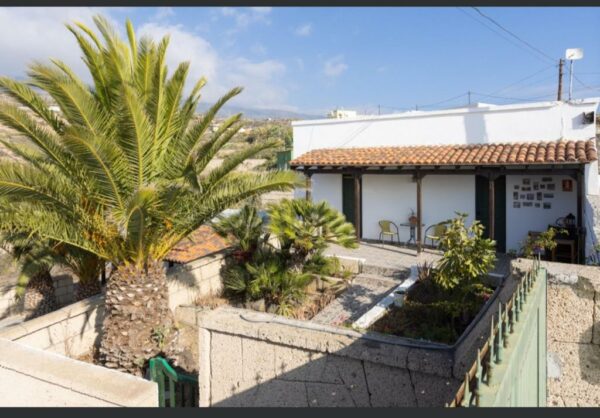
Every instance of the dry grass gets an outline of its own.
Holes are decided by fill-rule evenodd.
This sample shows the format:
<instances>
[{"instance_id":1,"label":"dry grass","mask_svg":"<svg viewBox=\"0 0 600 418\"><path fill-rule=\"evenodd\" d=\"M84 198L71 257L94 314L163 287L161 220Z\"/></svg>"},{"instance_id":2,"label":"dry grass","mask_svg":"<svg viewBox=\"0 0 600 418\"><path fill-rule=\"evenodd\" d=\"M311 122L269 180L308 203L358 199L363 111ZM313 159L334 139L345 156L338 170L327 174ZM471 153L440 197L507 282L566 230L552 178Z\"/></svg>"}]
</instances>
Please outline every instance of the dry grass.
<instances>
[{"instance_id":1,"label":"dry grass","mask_svg":"<svg viewBox=\"0 0 600 418\"><path fill-rule=\"evenodd\" d=\"M220 306L227 305L231 305L228 299L224 298L220 295L206 295L204 296L197 297L194 303L196 306L200 306L209 309L214 309Z\"/></svg>"}]
</instances>

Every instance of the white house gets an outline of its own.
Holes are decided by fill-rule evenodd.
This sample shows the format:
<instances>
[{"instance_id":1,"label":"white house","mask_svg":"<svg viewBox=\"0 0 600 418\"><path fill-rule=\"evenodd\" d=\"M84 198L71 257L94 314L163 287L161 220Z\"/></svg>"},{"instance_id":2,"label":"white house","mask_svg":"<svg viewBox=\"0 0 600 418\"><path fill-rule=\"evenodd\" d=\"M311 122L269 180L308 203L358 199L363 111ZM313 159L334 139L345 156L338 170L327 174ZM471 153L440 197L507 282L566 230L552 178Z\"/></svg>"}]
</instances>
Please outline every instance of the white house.
<instances>
[{"instance_id":1,"label":"white house","mask_svg":"<svg viewBox=\"0 0 600 418\"><path fill-rule=\"evenodd\" d=\"M350 119L326 119L293 122L294 146L290 166L307 175L307 194L314 200L325 200L344 213L355 226L360 237L366 239L379 239L379 220L390 220L398 224L407 223L412 211L421 221L415 232L422 240L427 227L455 216L456 211L468 213L470 219L479 219L485 226L488 234L496 240L499 251L518 250L529 231L544 231L559 219L571 214L575 216L576 252L580 263L598 241L593 232L594 217L587 199L600 193L596 144L595 116L600 98L563 102L554 101L511 105L486 105L436 111L419 111L379 116L361 116ZM400 241L408 241L409 228L400 226Z\"/></svg>"}]
</instances>

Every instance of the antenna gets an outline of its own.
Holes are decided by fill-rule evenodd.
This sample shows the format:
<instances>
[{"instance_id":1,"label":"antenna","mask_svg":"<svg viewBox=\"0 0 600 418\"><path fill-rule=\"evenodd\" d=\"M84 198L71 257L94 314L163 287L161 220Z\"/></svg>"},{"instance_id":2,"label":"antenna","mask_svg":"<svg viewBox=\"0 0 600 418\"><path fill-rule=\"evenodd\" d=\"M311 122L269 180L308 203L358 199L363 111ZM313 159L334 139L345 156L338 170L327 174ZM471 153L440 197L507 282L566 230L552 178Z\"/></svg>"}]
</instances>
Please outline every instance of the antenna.
<instances>
[{"instance_id":1,"label":"antenna","mask_svg":"<svg viewBox=\"0 0 600 418\"><path fill-rule=\"evenodd\" d=\"M573 61L578 60L583 58L583 49L579 48L571 48L566 50L565 55L566 59L570 60L570 66L569 71L570 75L569 94L569 102L572 98L572 94L573 74Z\"/></svg>"}]
</instances>

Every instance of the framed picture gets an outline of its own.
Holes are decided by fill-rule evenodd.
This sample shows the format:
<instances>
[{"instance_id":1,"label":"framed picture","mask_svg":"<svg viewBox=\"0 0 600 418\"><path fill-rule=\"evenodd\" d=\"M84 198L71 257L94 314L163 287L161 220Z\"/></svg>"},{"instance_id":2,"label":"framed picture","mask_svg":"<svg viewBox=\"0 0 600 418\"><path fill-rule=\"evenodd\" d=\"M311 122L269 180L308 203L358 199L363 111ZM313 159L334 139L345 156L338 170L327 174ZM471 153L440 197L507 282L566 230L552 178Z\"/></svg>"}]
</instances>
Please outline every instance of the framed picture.
<instances>
[{"instance_id":1,"label":"framed picture","mask_svg":"<svg viewBox=\"0 0 600 418\"><path fill-rule=\"evenodd\" d=\"M524 185L530 185L531 181L531 179L527 178L523 178L522 183Z\"/></svg>"},{"instance_id":2,"label":"framed picture","mask_svg":"<svg viewBox=\"0 0 600 418\"><path fill-rule=\"evenodd\" d=\"M543 196L545 198L551 199L554 198L554 194L552 193L544 193Z\"/></svg>"},{"instance_id":3,"label":"framed picture","mask_svg":"<svg viewBox=\"0 0 600 418\"><path fill-rule=\"evenodd\" d=\"M520 208L521 206L521 202L517 201L514 201L513 204L513 208Z\"/></svg>"},{"instance_id":4,"label":"framed picture","mask_svg":"<svg viewBox=\"0 0 600 418\"><path fill-rule=\"evenodd\" d=\"M523 207L531 207L533 206L533 202L523 202Z\"/></svg>"},{"instance_id":5,"label":"framed picture","mask_svg":"<svg viewBox=\"0 0 600 418\"><path fill-rule=\"evenodd\" d=\"M549 202L544 202L543 204L543 208L546 209L551 209L551 203Z\"/></svg>"},{"instance_id":6,"label":"framed picture","mask_svg":"<svg viewBox=\"0 0 600 418\"><path fill-rule=\"evenodd\" d=\"M540 186L538 182L534 182L533 185L533 190L539 190L539 186Z\"/></svg>"},{"instance_id":7,"label":"framed picture","mask_svg":"<svg viewBox=\"0 0 600 418\"><path fill-rule=\"evenodd\" d=\"M514 200L518 200L519 198L519 194L516 190L514 193L513 191L513 198Z\"/></svg>"},{"instance_id":8,"label":"framed picture","mask_svg":"<svg viewBox=\"0 0 600 418\"><path fill-rule=\"evenodd\" d=\"M539 186L540 190L546 189L546 185L544 184L540 184Z\"/></svg>"},{"instance_id":9,"label":"framed picture","mask_svg":"<svg viewBox=\"0 0 600 418\"><path fill-rule=\"evenodd\" d=\"M514 185L514 189L517 190L519 190L520 186L521 185Z\"/></svg>"},{"instance_id":10,"label":"framed picture","mask_svg":"<svg viewBox=\"0 0 600 418\"><path fill-rule=\"evenodd\" d=\"M547 190L555 190L555 184L553 183L548 183L547 186Z\"/></svg>"},{"instance_id":11,"label":"framed picture","mask_svg":"<svg viewBox=\"0 0 600 418\"><path fill-rule=\"evenodd\" d=\"M552 182L552 177L542 177L542 182Z\"/></svg>"},{"instance_id":12,"label":"framed picture","mask_svg":"<svg viewBox=\"0 0 600 418\"><path fill-rule=\"evenodd\" d=\"M541 203L537 202L535 204L534 202L534 206L537 208L540 208L541 207Z\"/></svg>"},{"instance_id":13,"label":"framed picture","mask_svg":"<svg viewBox=\"0 0 600 418\"><path fill-rule=\"evenodd\" d=\"M571 179L563 179L562 182L562 191L569 192L571 192L573 187L573 183Z\"/></svg>"},{"instance_id":14,"label":"framed picture","mask_svg":"<svg viewBox=\"0 0 600 418\"><path fill-rule=\"evenodd\" d=\"M534 195L535 197L534 193L528 193L527 196L527 200L534 200Z\"/></svg>"},{"instance_id":15,"label":"framed picture","mask_svg":"<svg viewBox=\"0 0 600 418\"><path fill-rule=\"evenodd\" d=\"M522 189L520 190L525 191L531 191L531 187L529 186L527 187L522 187Z\"/></svg>"},{"instance_id":16,"label":"framed picture","mask_svg":"<svg viewBox=\"0 0 600 418\"><path fill-rule=\"evenodd\" d=\"M524 200L526 197L526 195L524 194L520 194L520 199Z\"/></svg>"},{"instance_id":17,"label":"framed picture","mask_svg":"<svg viewBox=\"0 0 600 418\"><path fill-rule=\"evenodd\" d=\"M541 192L537 192L536 195L536 200L541 201L543 196L543 193Z\"/></svg>"}]
</instances>

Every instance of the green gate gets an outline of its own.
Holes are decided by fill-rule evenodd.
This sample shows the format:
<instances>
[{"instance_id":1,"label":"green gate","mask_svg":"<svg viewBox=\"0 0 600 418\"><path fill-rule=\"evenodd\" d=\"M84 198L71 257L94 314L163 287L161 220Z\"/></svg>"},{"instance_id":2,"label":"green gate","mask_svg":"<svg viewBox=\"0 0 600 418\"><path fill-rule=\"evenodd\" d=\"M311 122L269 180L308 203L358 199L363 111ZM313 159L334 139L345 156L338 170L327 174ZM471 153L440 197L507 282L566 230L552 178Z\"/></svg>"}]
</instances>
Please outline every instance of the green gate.
<instances>
[{"instance_id":1,"label":"green gate","mask_svg":"<svg viewBox=\"0 0 600 418\"><path fill-rule=\"evenodd\" d=\"M286 151L281 151L277 152L277 169L280 170L288 170L289 168L289 163L291 160L291 150L284 150Z\"/></svg>"},{"instance_id":2,"label":"green gate","mask_svg":"<svg viewBox=\"0 0 600 418\"><path fill-rule=\"evenodd\" d=\"M164 358L157 357L149 360L150 376L151 380L158 384L159 406L166 407L168 402L168 407L184 407L188 406L193 407L198 406L198 380L195 376L178 372L172 368Z\"/></svg>"},{"instance_id":3,"label":"green gate","mask_svg":"<svg viewBox=\"0 0 600 418\"><path fill-rule=\"evenodd\" d=\"M458 407L490 406L497 407L544 407L546 403L547 358L546 347L546 270L540 267L539 260L535 260L532 268L521 281L507 304L500 303L498 315L493 318L489 337L482 349L478 351L476 360L470 370L466 373L464 381L450 407Z\"/></svg>"}]
</instances>

